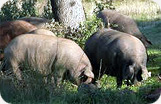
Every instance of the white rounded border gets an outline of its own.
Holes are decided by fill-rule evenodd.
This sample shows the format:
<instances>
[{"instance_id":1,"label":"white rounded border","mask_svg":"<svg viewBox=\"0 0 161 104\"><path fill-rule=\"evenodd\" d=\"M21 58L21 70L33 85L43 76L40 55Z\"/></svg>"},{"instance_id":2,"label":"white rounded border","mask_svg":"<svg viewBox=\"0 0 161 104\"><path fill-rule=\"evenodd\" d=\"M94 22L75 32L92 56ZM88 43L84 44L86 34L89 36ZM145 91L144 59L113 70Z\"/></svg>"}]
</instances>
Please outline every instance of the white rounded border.
<instances>
[{"instance_id":1,"label":"white rounded border","mask_svg":"<svg viewBox=\"0 0 161 104\"><path fill-rule=\"evenodd\" d=\"M1 96L1 93L0 96L0 104L10 104L6 102L5 102ZM160 10L161 8L161 0L151 0L156 3L160 6ZM10 1L8 0L1 0L0 5L0 10L1 8L5 2ZM161 104L161 95L158 100L155 102L151 104Z\"/></svg>"},{"instance_id":2,"label":"white rounded border","mask_svg":"<svg viewBox=\"0 0 161 104\"><path fill-rule=\"evenodd\" d=\"M1 92L0 95L0 104L10 104L6 102L5 102L1 95Z\"/></svg>"},{"instance_id":3,"label":"white rounded border","mask_svg":"<svg viewBox=\"0 0 161 104\"><path fill-rule=\"evenodd\" d=\"M161 95L156 102L152 103L153 104L161 104Z\"/></svg>"},{"instance_id":4,"label":"white rounded border","mask_svg":"<svg viewBox=\"0 0 161 104\"><path fill-rule=\"evenodd\" d=\"M8 1L10 0L7 0L0 0L0 10L4 3L6 3ZM11 0L9 1L13 1Z\"/></svg>"}]
</instances>

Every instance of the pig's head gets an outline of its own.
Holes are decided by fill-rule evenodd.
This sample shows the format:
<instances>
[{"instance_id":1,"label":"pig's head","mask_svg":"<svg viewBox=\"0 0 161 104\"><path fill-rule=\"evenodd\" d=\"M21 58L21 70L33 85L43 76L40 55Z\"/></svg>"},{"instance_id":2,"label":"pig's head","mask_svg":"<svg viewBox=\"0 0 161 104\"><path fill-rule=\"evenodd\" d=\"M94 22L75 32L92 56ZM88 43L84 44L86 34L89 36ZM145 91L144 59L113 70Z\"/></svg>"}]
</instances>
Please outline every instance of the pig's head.
<instances>
[{"instance_id":1,"label":"pig's head","mask_svg":"<svg viewBox=\"0 0 161 104\"><path fill-rule=\"evenodd\" d=\"M87 68L85 68L84 70L83 68L83 72L82 70L80 74L78 77L77 83L78 85L82 83L88 84L92 82L92 79L94 79L94 75L91 69Z\"/></svg>"},{"instance_id":2,"label":"pig's head","mask_svg":"<svg viewBox=\"0 0 161 104\"><path fill-rule=\"evenodd\" d=\"M143 80L145 80L149 77L147 69L145 66L139 65L135 63L134 64L127 66L127 67L124 74L123 73L123 78L126 79L130 79L132 84L138 84Z\"/></svg>"},{"instance_id":3,"label":"pig's head","mask_svg":"<svg viewBox=\"0 0 161 104\"><path fill-rule=\"evenodd\" d=\"M87 83L91 83L93 78L94 78L94 74L93 74L91 65L79 65L79 67L77 69L73 70L69 70L69 71L66 78L67 79L74 83L74 84L79 85L82 83L89 84Z\"/></svg>"}]
</instances>

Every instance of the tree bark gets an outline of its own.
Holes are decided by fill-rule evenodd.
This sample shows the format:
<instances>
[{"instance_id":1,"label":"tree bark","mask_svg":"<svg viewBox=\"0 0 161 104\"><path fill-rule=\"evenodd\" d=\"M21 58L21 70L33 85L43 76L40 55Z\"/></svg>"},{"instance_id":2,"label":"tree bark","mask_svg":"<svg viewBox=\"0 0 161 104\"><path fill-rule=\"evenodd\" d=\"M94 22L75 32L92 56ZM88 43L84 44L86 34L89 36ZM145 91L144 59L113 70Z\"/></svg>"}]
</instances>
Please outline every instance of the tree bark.
<instances>
[{"instance_id":1,"label":"tree bark","mask_svg":"<svg viewBox=\"0 0 161 104\"><path fill-rule=\"evenodd\" d=\"M36 10L37 10L39 15L42 15L44 11L44 7L47 6L48 0L37 0L36 5L35 4Z\"/></svg>"},{"instance_id":2,"label":"tree bark","mask_svg":"<svg viewBox=\"0 0 161 104\"><path fill-rule=\"evenodd\" d=\"M52 9L54 16L55 20L61 22L59 23L63 23L65 26L73 28L77 28L79 25L81 21L82 23L85 19L85 16L81 0L51 0Z\"/></svg>"}]
</instances>

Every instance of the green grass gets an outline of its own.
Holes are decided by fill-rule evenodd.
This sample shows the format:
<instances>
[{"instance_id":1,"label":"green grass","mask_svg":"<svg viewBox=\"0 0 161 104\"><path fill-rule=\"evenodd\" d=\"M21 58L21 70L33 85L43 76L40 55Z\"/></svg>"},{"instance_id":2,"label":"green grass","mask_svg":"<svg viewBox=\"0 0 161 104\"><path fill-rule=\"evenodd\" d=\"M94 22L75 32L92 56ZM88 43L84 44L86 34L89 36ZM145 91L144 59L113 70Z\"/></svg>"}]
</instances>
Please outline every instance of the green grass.
<instances>
[{"instance_id":1,"label":"green grass","mask_svg":"<svg viewBox=\"0 0 161 104\"><path fill-rule=\"evenodd\" d=\"M79 104L146 104L149 102L145 99L145 95L151 91L152 91L158 88L161 88L161 84L158 78L157 77L158 73L161 73L161 28L160 30L161 24L161 20L159 19L160 15L159 10L157 5L147 0L141 0L140 2L137 0L135 2L130 0L126 0L125 2L115 2L116 10L121 12L122 13L130 16L136 20L141 31L153 44L153 46L148 47L149 60L147 64L148 71L152 72L152 77L145 81L139 86L131 86L127 87L124 83L121 89L117 89L116 86L116 81L115 77L113 77L105 75L100 79L101 88L96 90L90 90L88 89L84 91L77 91L77 86L74 85L68 81L64 81L60 87L53 90L50 84L46 84L42 81L34 80L30 80L30 81L26 87L20 87L18 83L10 79L6 78L0 78L1 86L0 84L1 90L1 92L5 100L11 101L14 104L37 104L35 103L44 104ZM38 77L40 76L36 76L37 78L35 79L42 79ZM1 89L3 88L4 90Z\"/></svg>"}]
</instances>

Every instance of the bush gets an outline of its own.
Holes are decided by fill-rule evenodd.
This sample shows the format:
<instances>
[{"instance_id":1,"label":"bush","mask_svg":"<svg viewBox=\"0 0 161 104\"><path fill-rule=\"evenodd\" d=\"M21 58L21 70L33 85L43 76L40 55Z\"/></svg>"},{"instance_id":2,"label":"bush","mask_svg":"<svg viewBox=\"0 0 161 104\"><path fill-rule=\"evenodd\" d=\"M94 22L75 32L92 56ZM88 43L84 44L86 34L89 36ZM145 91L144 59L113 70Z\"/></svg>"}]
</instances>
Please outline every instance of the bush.
<instances>
[{"instance_id":1,"label":"bush","mask_svg":"<svg viewBox=\"0 0 161 104\"><path fill-rule=\"evenodd\" d=\"M52 9L51 4L51 2L49 0L46 7L45 5L43 16L44 17L48 19L52 19L53 17Z\"/></svg>"},{"instance_id":2,"label":"bush","mask_svg":"<svg viewBox=\"0 0 161 104\"><path fill-rule=\"evenodd\" d=\"M95 0L96 6L95 11L93 11L97 14L100 10L101 11L105 9L115 9L115 6L114 8L112 0L106 0L101 2L97 2L97 0Z\"/></svg>"},{"instance_id":3,"label":"bush","mask_svg":"<svg viewBox=\"0 0 161 104\"><path fill-rule=\"evenodd\" d=\"M73 40L74 41L78 44L83 48L84 45L86 40L95 32L100 28L104 27L103 26L103 22L102 24L101 19L99 19L94 15L92 19L88 20L85 21L85 22L81 24L79 28L76 29L72 29L68 27L63 26L65 25L60 24L57 22L55 22L47 23L46 26L49 30L53 32L56 36L61 37L62 37Z\"/></svg>"},{"instance_id":4,"label":"bush","mask_svg":"<svg viewBox=\"0 0 161 104\"><path fill-rule=\"evenodd\" d=\"M9 1L5 3L3 7L1 9L0 14L0 18L1 20L0 21L5 21L12 20L16 19L20 17L20 9L17 8L16 4L16 0L13 0L13 2Z\"/></svg>"},{"instance_id":5,"label":"bush","mask_svg":"<svg viewBox=\"0 0 161 104\"><path fill-rule=\"evenodd\" d=\"M34 9L35 1L33 0L26 0L22 2L22 8L18 8L17 5L17 0L12 0L14 1L9 1L5 3L3 7L1 8L0 15L1 22L13 20L26 16L28 17L33 16L38 16L38 14L36 12L35 7Z\"/></svg>"}]
</instances>

